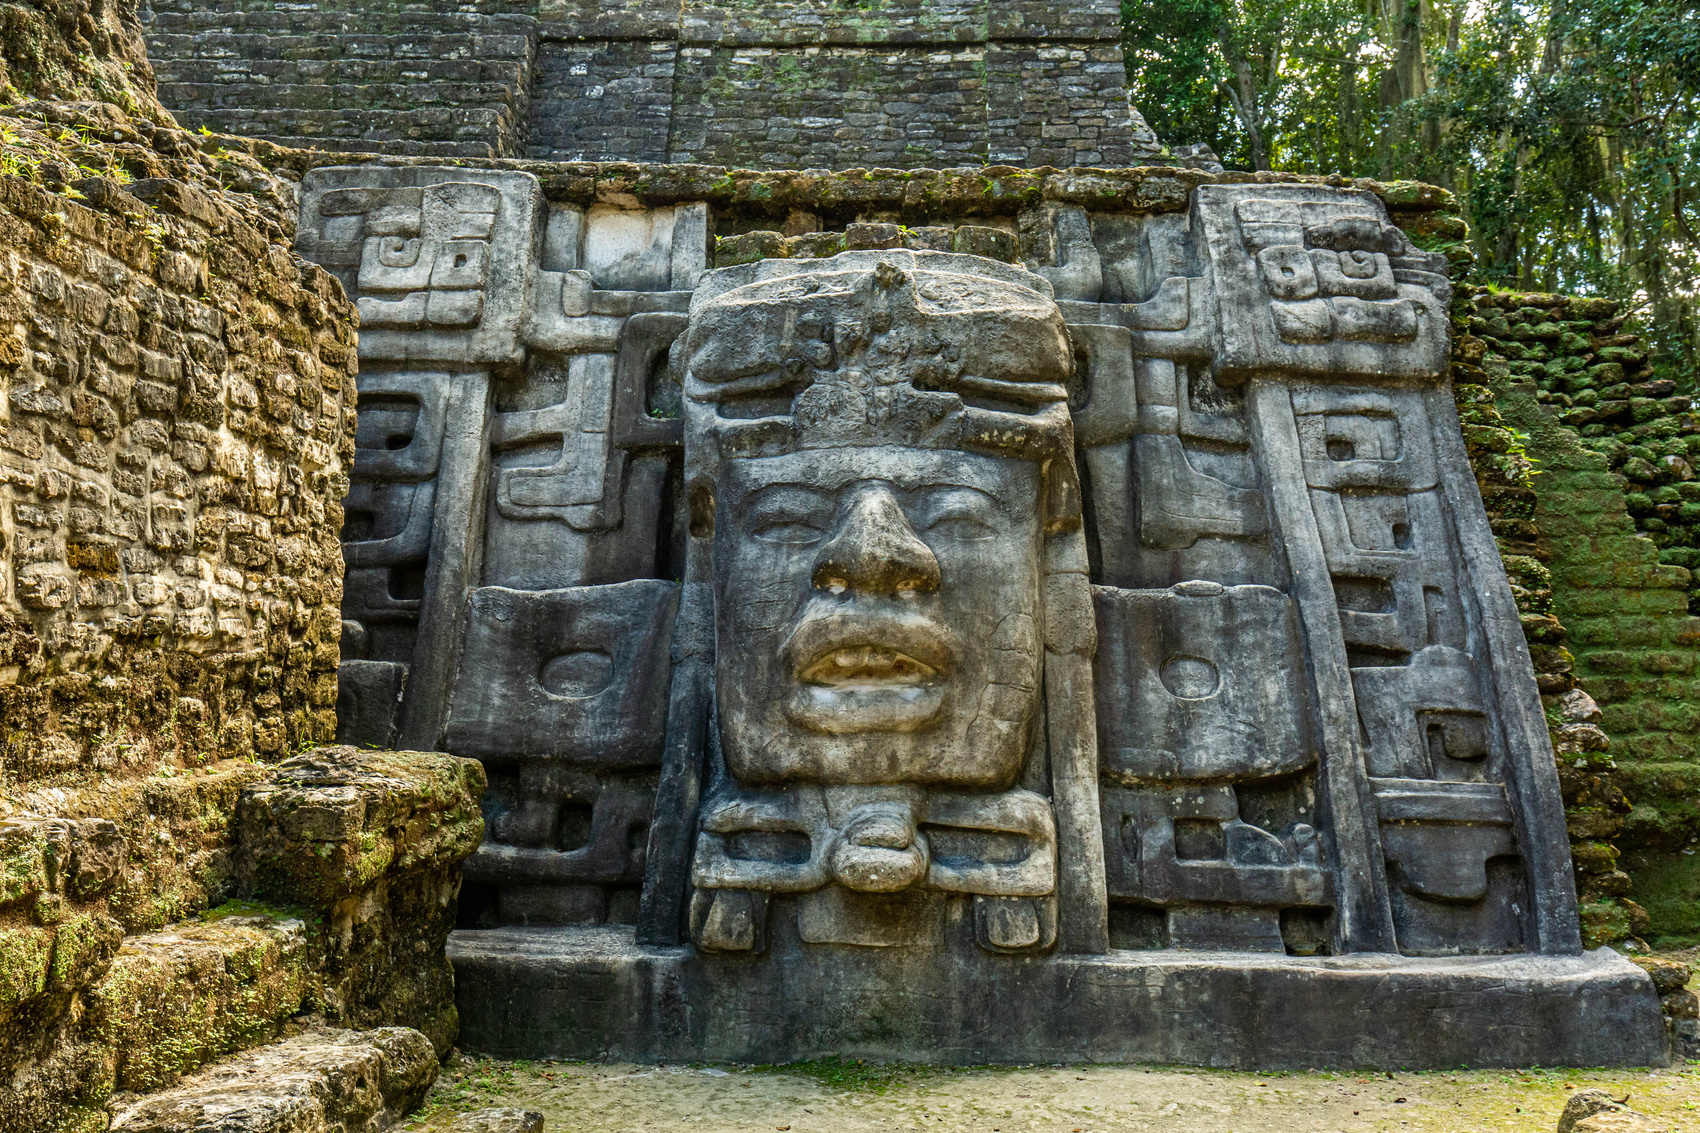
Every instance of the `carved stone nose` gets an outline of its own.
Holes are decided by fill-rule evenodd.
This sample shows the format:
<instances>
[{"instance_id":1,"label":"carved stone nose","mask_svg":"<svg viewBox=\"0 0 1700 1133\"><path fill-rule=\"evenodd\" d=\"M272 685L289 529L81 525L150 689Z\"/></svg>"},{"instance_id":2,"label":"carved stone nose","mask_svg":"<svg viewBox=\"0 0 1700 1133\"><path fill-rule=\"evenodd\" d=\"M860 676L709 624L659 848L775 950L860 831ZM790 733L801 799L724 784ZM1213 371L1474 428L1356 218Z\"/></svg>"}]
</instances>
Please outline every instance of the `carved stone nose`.
<instances>
[{"instance_id":1,"label":"carved stone nose","mask_svg":"<svg viewBox=\"0 0 1700 1133\"><path fill-rule=\"evenodd\" d=\"M883 486L869 486L858 491L851 500L830 541L822 548L813 573L812 583L815 588L837 592L847 589L883 594L937 589L941 578L938 563L929 548L917 537L891 492Z\"/></svg>"},{"instance_id":2,"label":"carved stone nose","mask_svg":"<svg viewBox=\"0 0 1700 1133\"><path fill-rule=\"evenodd\" d=\"M837 880L848 887L863 892L896 892L916 884L926 876L930 858L928 840L916 829L914 812L907 806L875 803L858 808L846 825L832 855L832 869Z\"/></svg>"}]
</instances>

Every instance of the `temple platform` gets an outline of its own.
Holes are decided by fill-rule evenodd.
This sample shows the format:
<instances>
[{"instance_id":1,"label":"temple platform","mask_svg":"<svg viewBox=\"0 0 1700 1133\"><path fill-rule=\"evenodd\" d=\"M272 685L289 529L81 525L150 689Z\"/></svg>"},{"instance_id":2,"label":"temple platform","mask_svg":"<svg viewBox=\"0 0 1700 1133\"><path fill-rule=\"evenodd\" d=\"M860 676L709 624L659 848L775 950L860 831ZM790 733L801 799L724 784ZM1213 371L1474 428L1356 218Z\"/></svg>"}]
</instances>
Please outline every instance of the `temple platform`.
<instances>
[{"instance_id":1,"label":"temple platform","mask_svg":"<svg viewBox=\"0 0 1700 1133\"><path fill-rule=\"evenodd\" d=\"M637 945L630 926L457 930L447 946L456 974L462 1050L494 1057L774 1063L831 1055L958 1065L1048 1062L1143 1062L1257 1070L1339 1067L1420 1070L1464 1067L1664 1065L1669 1057L1665 1026L1650 978L1609 948L1573 956L1409 957L1385 954L1315 957L1236 952L1117 950L1102 956L1013 957L974 953L845 947L794 949L782 941L758 958L701 957L693 948Z\"/></svg>"}]
</instances>

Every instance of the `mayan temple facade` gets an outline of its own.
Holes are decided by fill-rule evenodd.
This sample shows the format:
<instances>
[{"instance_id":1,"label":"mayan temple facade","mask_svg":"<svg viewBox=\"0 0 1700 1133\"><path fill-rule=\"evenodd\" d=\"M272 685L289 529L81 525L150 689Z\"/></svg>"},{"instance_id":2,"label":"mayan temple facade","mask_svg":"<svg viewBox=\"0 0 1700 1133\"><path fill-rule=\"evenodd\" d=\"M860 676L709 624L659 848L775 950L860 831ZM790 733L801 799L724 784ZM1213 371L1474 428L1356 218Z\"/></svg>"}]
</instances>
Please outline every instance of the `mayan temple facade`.
<instances>
[{"instance_id":1,"label":"mayan temple facade","mask_svg":"<svg viewBox=\"0 0 1700 1133\"><path fill-rule=\"evenodd\" d=\"M294 10L156 12L152 53L186 118L283 142L408 156L314 161L301 182L296 251L338 277L360 309L359 426L344 513L340 740L476 757L488 772L485 843L467 863L454 959L465 1046L499 1054L776 1060L835 1049L970 1061L1088 1057L1272 1065L1639 1060L1656 1035L1624 961L1582 953L1557 777L1527 651L1448 395L1449 261L1412 243L1371 186L1220 175L1209 154L1166 155L1126 100L1115 4L1068 8L984 0L878 10L603 3L443 16L429 38L375 34L323 9L301 39ZM588 161L627 161L631 191L584 190ZM1012 194L963 162L1037 170ZM453 136L427 124L440 88L459 101ZM700 163L811 171L773 177L702 170Z\"/></svg>"},{"instance_id":2,"label":"mayan temple facade","mask_svg":"<svg viewBox=\"0 0 1700 1133\"><path fill-rule=\"evenodd\" d=\"M415 1104L448 1048L500 1057L780 1063L825 1055L961 1063L1141 1061L1249 1068L1664 1064L1671 1048L1653 981L1612 949L1585 950L1560 778L1529 647L1454 406L1453 288L1462 271L1433 238L1450 197L1422 184L1226 171L1207 150L1164 148L1128 103L1117 5L988 0L846 5L478 0L451 11L160 0L141 16L161 101L186 131L108 113L101 129L160 168L129 188L7 189L40 231L14 258L20 351L0 443L62 473L1 477L8 589L0 696L35 713L36 747L7 747L7 779L49 786L0 812L0 836L40 848L40 885L0 911L51 943L68 908L112 921L105 960L142 934L230 898L276 900L319 921L229 921L297 968L268 1015L189 1066L268 1040L303 1004L344 1026L419 1029L396 1114ZM144 1093L176 1078L124 1076L124 1044L170 1044L188 1009L158 1007L153 1038L102 1030L114 1073L67 1070L89 1047L99 966L77 987L44 974L29 1014L0 1015L37 1052L0 1066L42 1112L98 1113L114 1089ZM80 846L197 846L180 902L124 897L122 869L83 883L54 864ZM84 696L86 721L122 687L136 727L183 749L115 747L109 723L73 734L68 695ZM72 799L110 798L125 774L140 794L130 819ZM64 225L109 251L72 265L55 243ZM194 831L145 823L169 790ZM54 362L85 331L103 361ZM134 1110L112 1128L176 1129ZM137 305L140 330L100 321Z\"/></svg>"},{"instance_id":3,"label":"mayan temple facade","mask_svg":"<svg viewBox=\"0 0 1700 1133\"><path fill-rule=\"evenodd\" d=\"M1556 773L1527 651L1447 393L1446 260L1412 245L1371 190L1166 172L1167 208L1098 211L1059 196L1103 191L1115 174L1049 174L1030 200L921 202L900 223L813 214L804 233L762 230L737 206L551 201L545 172L374 162L307 172L296 248L340 277L361 307L360 426L345 516L341 739L477 757L489 773L486 842L467 863L454 959L465 1045L502 1054L775 1060L838 1049L966 1061L1083 1058L1291 1065L1336 1061L1399 1065L1641 1058L1656 1036L1625 960L1581 950ZM802 189L826 200L858 175L809 177Z\"/></svg>"}]
</instances>

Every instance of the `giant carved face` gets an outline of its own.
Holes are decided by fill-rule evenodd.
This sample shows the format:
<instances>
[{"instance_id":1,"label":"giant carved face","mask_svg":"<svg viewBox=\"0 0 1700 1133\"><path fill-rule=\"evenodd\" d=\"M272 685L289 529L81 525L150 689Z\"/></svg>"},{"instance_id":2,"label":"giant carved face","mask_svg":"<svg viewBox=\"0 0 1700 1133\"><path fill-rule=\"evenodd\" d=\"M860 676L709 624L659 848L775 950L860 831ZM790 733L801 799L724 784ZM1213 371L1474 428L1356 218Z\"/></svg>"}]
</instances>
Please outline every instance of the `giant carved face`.
<instances>
[{"instance_id":1,"label":"giant carved face","mask_svg":"<svg viewBox=\"0 0 1700 1133\"><path fill-rule=\"evenodd\" d=\"M1039 469L1033 462L1003 457L891 446L817 449L727 463L720 479L715 555L718 638L717 682L724 747L731 772L742 782L913 783L1002 786L1015 779L1027 750L1039 683L1040 552Z\"/></svg>"},{"instance_id":2,"label":"giant carved face","mask_svg":"<svg viewBox=\"0 0 1700 1133\"><path fill-rule=\"evenodd\" d=\"M728 768L741 784L1010 786L1029 749L1041 681L1043 531L1060 484L1072 483L1072 438L1063 383L1073 366L1069 341L1047 283L1021 269L973 257L935 253L857 252L809 264L763 263L711 273L698 292L685 336L686 463L693 494L693 531L711 527L719 726Z\"/></svg>"}]
</instances>

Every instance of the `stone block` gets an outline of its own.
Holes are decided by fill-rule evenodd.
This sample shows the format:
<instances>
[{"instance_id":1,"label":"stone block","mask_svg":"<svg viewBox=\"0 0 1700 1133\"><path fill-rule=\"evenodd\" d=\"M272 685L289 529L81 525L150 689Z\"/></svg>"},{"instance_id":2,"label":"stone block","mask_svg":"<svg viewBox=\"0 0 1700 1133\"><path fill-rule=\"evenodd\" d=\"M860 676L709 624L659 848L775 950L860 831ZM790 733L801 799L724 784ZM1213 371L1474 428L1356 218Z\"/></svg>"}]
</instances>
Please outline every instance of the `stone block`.
<instances>
[{"instance_id":1,"label":"stone block","mask_svg":"<svg viewBox=\"0 0 1700 1133\"><path fill-rule=\"evenodd\" d=\"M1665 1133L1667 1126L1662 1122L1636 1112L1604 1090L1596 1089L1584 1089L1568 1098L1559 1119L1556 1133Z\"/></svg>"},{"instance_id":2,"label":"stone block","mask_svg":"<svg viewBox=\"0 0 1700 1133\"><path fill-rule=\"evenodd\" d=\"M233 865L242 891L322 912L331 942L318 977L335 992L339 1019L362 1027L399 1023L419 1028L446 1051L454 1036L451 981L439 950L453 922L459 865L479 845L485 827L478 803L484 788L484 770L474 761L436 753L363 751L346 747L317 749L285 760L270 777L243 793Z\"/></svg>"},{"instance_id":3,"label":"stone block","mask_svg":"<svg viewBox=\"0 0 1700 1133\"><path fill-rule=\"evenodd\" d=\"M545 1123L543 1114L512 1107L477 1110L457 1116L450 1127L458 1133L543 1133Z\"/></svg>"},{"instance_id":4,"label":"stone block","mask_svg":"<svg viewBox=\"0 0 1700 1133\"><path fill-rule=\"evenodd\" d=\"M103 1088L139 1092L163 1089L198 1067L230 1053L275 1038L284 1020L303 1010L311 990L310 959L305 925L299 920L233 916L202 924L189 924L128 938L108 972L89 992L87 1034L111 1054L111 1076Z\"/></svg>"}]
</instances>

